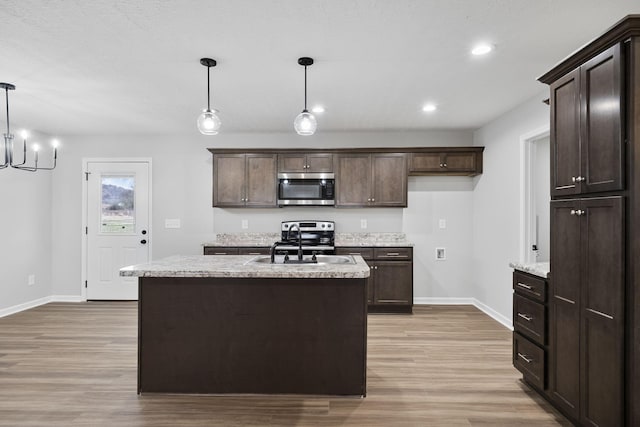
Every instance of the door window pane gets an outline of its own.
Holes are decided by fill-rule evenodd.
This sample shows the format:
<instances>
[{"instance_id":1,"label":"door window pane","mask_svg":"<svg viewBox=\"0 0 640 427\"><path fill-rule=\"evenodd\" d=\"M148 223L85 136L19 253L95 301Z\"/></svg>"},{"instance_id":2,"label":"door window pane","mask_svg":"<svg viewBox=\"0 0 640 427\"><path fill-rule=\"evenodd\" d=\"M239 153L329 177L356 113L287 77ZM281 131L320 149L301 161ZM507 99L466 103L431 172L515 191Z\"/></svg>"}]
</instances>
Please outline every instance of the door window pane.
<instances>
[{"instance_id":1,"label":"door window pane","mask_svg":"<svg viewBox=\"0 0 640 427\"><path fill-rule=\"evenodd\" d=\"M100 231L103 233L125 233L129 234L135 232L135 209L134 205L135 195L135 175L101 175L101 224Z\"/></svg>"}]
</instances>

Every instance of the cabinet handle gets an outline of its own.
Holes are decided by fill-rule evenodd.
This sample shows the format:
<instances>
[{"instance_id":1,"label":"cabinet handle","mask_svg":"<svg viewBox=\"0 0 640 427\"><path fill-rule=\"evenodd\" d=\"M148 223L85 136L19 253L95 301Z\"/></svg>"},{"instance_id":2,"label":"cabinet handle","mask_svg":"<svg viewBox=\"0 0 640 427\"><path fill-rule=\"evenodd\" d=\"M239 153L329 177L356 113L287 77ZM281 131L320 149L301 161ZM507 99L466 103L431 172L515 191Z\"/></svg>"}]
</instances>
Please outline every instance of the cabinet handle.
<instances>
[{"instance_id":1,"label":"cabinet handle","mask_svg":"<svg viewBox=\"0 0 640 427\"><path fill-rule=\"evenodd\" d=\"M386 256L397 256L401 255L397 252L390 252L386 253Z\"/></svg>"},{"instance_id":2,"label":"cabinet handle","mask_svg":"<svg viewBox=\"0 0 640 427\"><path fill-rule=\"evenodd\" d=\"M517 285L518 286L528 290L532 290L533 289L532 286L527 285L520 282L518 282Z\"/></svg>"},{"instance_id":3,"label":"cabinet handle","mask_svg":"<svg viewBox=\"0 0 640 427\"><path fill-rule=\"evenodd\" d=\"M574 183L578 183L583 182L587 179L586 178L581 176L576 176L578 177L572 177L572 182Z\"/></svg>"},{"instance_id":4,"label":"cabinet handle","mask_svg":"<svg viewBox=\"0 0 640 427\"><path fill-rule=\"evenodd\" d=\"M533 359L529 358L525 355L521 354L523 353L518 352L518 357L522 358L526 363L532 363Z\"/></svg>"},{"instance_id":5,"label":"cabinet handle","mask_svg":"<svg viewBox=\"0 0 640 427\"><path fill-rule=\"evenodd\" d=\"M440 168L444 167L443 163L440 163L439 166Z\"/></svg>"},{"instance_id":6,"label":"cabinet handle","mask_svg":"<svg viewBox=\"0 0 640 427\"><path fill-rule=\"evenodd\" d=\"M576 215L576 210L572 209L570 211L570 215Z\"/></svg>"},{"instance_id":7,"label":"cabinet handle","mask_svg":"<svg viewBox=\"0 0 640 427\"><path fill-rule=\"evenodd\" d=\"M573 183L576 183L577 181L575 176L572 176L571 179Z\"/></svg>"},{"instance_id":8,"label":"cabinet handle","mask_svg":"<svg viewBox=\"0 0 640 427\"><path fill-rule=\"evenodd\" d=\"M378 267L378 266L374 266L374 267L377 271Z\"/></svg>"},{"instance_id":9,"label":"cabinet handle","mask_svg":"<svg viewBox=\"0 0 640 427\"><path fill-rule=\"evenodd\" d=\"M529 322L533 319L533 317L526 314L521 313L517 313L518 316L523 319Z\"/></svg>"},{"instance_id":10,"label":"cabinet handle","mask_svg":"<svg viewBox=\"0 0 640 427\"><path fill-rule=\"evenodd\" d=\"M214 255L227 255L227 253L225 252L214 252Z\"/></svg>"},{"instance_id":11,"label":"cabinet handle","mask_svg":"<svg viewBox=\"0 0 640 427\"><path fill-rule=\"evenodd\" d=\"M586 212L587 211L581 210L577 210L576 213L577 216L583 216Z\"/></svg>"},{"instance_id":12,"label":"cabinet handle","mask_svg":"<svg viewBox=\"0 0 640 427\"><path fill-rule=\"evenodd\" d=\"M260 255L260 253L258 252L249 252L248 255Z\"/></svg>"},{"instance_id":13,"label":"cabinet handle","mask_svg":"<svg viewBox=\"0 0 640 427\"><path fill-rule=\"evenodd\" d=\"M442 165L446 168L447 167L447 163L445 163Z\"/></svg>"}]
</instances>

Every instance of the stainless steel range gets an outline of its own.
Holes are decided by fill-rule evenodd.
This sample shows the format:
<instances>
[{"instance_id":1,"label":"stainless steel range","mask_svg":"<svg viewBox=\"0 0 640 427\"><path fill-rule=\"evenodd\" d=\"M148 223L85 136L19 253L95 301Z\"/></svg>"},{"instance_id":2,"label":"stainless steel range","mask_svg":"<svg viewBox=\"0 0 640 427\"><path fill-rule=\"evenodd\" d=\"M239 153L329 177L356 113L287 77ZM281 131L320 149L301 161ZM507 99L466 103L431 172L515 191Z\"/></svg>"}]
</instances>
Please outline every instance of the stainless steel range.
<instances>
[{"instance_id":1,"label":"stainless steel range","mask_svg":"<svg viewBox=\"0 0 640 427\"><path fill-rule=\"evenodd\" d=\"M302 250L306 253L310 253L315 252L319 254L334 254L335 250L334 244L335 236L335 223L332 221L325 221L312 220L308 221L285 221L281 223L281 240L282 244L277 247L278 250L285 250L298 251L301 238Z\"/></svg>"}]
</instances>

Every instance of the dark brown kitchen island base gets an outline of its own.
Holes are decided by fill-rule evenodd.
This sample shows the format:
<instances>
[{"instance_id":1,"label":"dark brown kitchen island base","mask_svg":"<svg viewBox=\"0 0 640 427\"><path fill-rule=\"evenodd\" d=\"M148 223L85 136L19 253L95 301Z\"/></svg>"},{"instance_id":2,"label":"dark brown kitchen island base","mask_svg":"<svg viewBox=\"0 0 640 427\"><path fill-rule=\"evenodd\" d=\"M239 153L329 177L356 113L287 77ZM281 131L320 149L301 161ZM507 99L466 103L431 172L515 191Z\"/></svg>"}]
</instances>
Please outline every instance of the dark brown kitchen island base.
<instances>
[{"instance_id":1,"label":"dark brown kitchen island base","mask_svg":"<svg viewBox=\"0 0 640 427\"><path fill-rule=\"evenodd\" d=\"M219 394L224 393L355 395L366 395L367 279L341 278L239 278L184 277L139 277L138 392Z\"/></svg>"}]
</instances>

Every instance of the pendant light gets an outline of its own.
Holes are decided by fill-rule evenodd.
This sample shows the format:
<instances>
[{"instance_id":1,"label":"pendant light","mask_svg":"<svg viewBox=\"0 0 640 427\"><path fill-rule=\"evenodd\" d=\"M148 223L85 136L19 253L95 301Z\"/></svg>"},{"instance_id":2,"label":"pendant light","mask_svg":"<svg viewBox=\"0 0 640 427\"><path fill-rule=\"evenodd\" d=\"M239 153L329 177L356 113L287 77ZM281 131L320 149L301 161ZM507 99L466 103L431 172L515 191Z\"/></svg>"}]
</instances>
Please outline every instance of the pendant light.
<instances>
[{"instance_id":1,"label":"pendant light","mask_svg":"<svg viewBox=\"0 0 640 427\"><path fill-rule=\"evenodd\" d=\"M294 128L299 135L312 135L315 133L317 126L317 122L313 114L310 113L307 109L307 66L311 66L315 61L309 57L302 57L298 59L298 64L304 66L305 72L305 81L304 104L304 108L300 114L294 119Z\"/></svg>"},{"instance_id":2,"label":"pendant light","mask_svg":"<svg viewBox=\"0 0 640 427\"><path fill-rule=\"evenodd\" d=\"M203 58L199 60L202 65L207 67L207 88L208 100L207 107L200 115L197 120L197 127L200 132L205 135L217 135L221 125L220 119L217 115L218 110L212 110L210 106L210 68L216 66L217 64L216 60L209 58Z\"/></svg>"}]
</instances>

